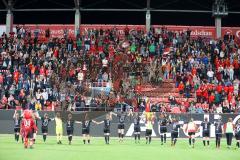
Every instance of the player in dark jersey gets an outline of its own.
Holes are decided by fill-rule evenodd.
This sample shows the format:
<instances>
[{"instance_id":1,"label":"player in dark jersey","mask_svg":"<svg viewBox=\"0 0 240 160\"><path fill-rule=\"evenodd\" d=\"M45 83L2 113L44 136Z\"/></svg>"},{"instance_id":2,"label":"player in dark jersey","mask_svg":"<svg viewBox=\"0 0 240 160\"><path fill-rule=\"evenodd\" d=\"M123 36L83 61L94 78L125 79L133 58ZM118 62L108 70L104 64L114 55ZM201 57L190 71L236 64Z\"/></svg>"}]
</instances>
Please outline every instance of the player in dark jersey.
<instances>
[{"instance_id":1,"label":"player in dark jersey","mask_svg":"<svg viewBox=\"0 0 240 160\"><path fill-rule=\"evenodd\" d=\"M15 139L16 142L19 142L20 128L22 117L20 117L19 112L18 114L16 109L13 116L14 123L14 127ZM22 137L22 141L23 143L23 139Z\"/></svg>"},{"instance_id":2,"label":"player in dark jersey","mask_svg":"<svg viewBox=\"0 0 240 160\"><path fill-rule=\"evenodd\" d=\"M180 125L178 120L174 118L170 121L171 131L171 146L175 146L176 144L179 132L179 130L181 127L181 125Z\"/></svg>"},{"instance_id":3,"label":"player in dark jersey","mask_svg":"<svg viewBox=\"0 0 240 160\"><path fill-rule=\"evenodd\" d=\"M68 114L68 119L66 123L66 129L68 137L69 145L71 145L72 137L73 137L74 125L74 120L72 120L72 114Z\"/></svg>"},{"instance_id":4,"label":"player in dark jersey","mask_svg":"<svg viewBox=\"0 0 240 160\"><path fill-rule=\"evenodd\" d=\"M161 139L161 145L163 145L163 143L166 143L166 139L167 127L168 121L169 121L166 114L162 113L161 113L158 120L159 127L159 131Z\"/></svg>"},{"instance_id":5,"label":"player in dark jersey","mask_svg":"<svg viewBox=\"0 0 240 160\"><path fill-rule=\"evenodd\" d=\"M209 147L209 143L210 131L211 124L208 120L208 118L206 118L205 117L204 122L201 123L202 130L203 144L205 146L206 146L206 142L207 140L207 144Z\"/></svg>"},{"instance_id":6,"label":"player in dark jersey","mask_svg":"<svg viewBox=\"0 0 240 160\"><path fill-rule=\"evenodd\" d=\"M105 141L106 144L109 144L110 138L110 128L112 117L112 113L108 114L106 114L106 119L100 122L97 122L97 124L101 124L104 123L104 129L103 129Z\"/></svg>"},{"instance_id":7,"label":"player in dark jersey","mask_svg":"<svg viewBox=\"0 0 240 160\"><path fill-rule=\"evenodd\" d=\"M237 148L240 148L240 120L238 120L237 124L235 126L235 137L237 142L236 143Z\"/></svg>"},{"instance_id":8,"label":"player in dark jersey","mask_svg":"<svg viewBox=\"0 0 240 160\"><path fill-rule=\"evenodd\" d=\"M111 114L118 117L118 130L119 142L123 142L124 132L125 124L124 126L127 115L128 117L127 113L123 112L117 114L113 113Z\"/></svg>"},{"instance_id":9,"label":"player in dark jersey","mask_svg":"<svg viewBox=\"0 0 240 160\"><path fill-rule=\"evenodd\" d=\"M79 122L81 121L76 121L76 123L78 123L82 124L82 132L83 138L83 142L85 145L87 140L88 144L90 144L90 127L92 122L96 124L97 124L97 122L93 120L91 120L89 119L87 113L84 120L85 121Z\"/></svg>"},{"instance_id":10,"label":"player in dark jersey","mask_svg":"<svg viewBox=\"0 0 240 160\"><path fill-rule=\"evenodd\" d=\"M48 132L48 125L49 123L52 119L51 120L46 112L43 117L41 117L42 126L41 126L43 138L43 140L45 143L47 138Z\"/></svg>"},{"instance_id":11,"label":"player in dark jersey","mask_svg":"<svg viewBox=\"0 0 240 160\"><path fill-rule=\"evenodd\" d=\"M134 123L134 131L135 143L140 143L140 136L141 132L140 123L141 118L139 113L137 112L135 112L133 121Z\"/></svg>"},{"instance_id":12,"label":"player in dark jersey","mask_svg":"<svg viewBox=\"0 0 240 160\"><path fill-rule=\"evenodd\" d=\"M220 149L220 145L223 132L223 124L221 120L221 118L219 118L217 122L214 123L215 129L216 143L216 148Z\"/></svg>"}]
</instances>

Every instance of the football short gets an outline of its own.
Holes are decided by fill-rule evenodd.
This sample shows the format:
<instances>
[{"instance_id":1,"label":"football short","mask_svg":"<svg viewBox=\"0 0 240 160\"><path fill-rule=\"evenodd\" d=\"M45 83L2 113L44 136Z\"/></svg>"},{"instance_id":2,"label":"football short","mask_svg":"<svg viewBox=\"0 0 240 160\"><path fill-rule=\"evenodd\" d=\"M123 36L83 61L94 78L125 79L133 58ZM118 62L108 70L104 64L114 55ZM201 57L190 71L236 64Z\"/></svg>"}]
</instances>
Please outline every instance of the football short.
<instances>
[{"instance_id":1,"label":"football short","mask_svg":"<svg viewBox=\"0 0 240 160\"><path fill-rule=\"evenodd\" d=\"M48 128L42 127L42 133L48 133Z\"/></svg>"},{"instance_id":2,"label":"football short","mask_svg":"<svg viewBox=\"0 0 240 160\"><path fill-rule=\"evenodd\" d=\"M189 137L190 136L195 135L195 132L188 132Z\"/></svg>"},{"instance_id":3,"label":"football short","mask_svg":"<svg viewBox=\"0 0 240 160\"><path fill-rule=\"evenodd\" d=\"M118 129L124 129L124 124L118 124Z\"/></svg>"},{"instance_id":4,"label":"football short","mask_svg":"<svg viewBox=\"0 0 240 160\"><path fill-rule=\"evenodd\" d=\"M67 135L73 135L73 130L67 130Z\"/></svg>"},{"instance_id":5,"label":"football short","mask_svg":"<svg viewBox=\"0 0 240 160\"><path fill-rule=\"evenodd\" d=\"M90 132L90 130L88 129L82 129L82 134L89 134Z\"/></svg>"},{"instance_id":6,"label":"football short","mask_svg":"<svg viewBox=\"0 0 240 160\"><path fill-rule=\"evenodd\" d=\"M167 131L167 127L165 126L160 126L160 133L166 133Z\"/></svg>"},{"instance_id":7,"label":"football short","mask_svg":"<svg viewBox=\"0 0 240 160\"><path fill-rule=\"evenodd\" d=\"M14 128L14 132L17 133L21 132L20 131L20 128Z\"/></svg>"},{"instance_id":8,"label":"football short","mask_svg":"<svg viewBox=\"0 0 240 160\"><path fill-rule=\"evenodd\" d=\"M24 132L24 133L23 137L26 138L32 139L33 137L33 132L31 131L29 132Z\"/></svg>"},{"instance_id":9,"label":"football short","mask_svg":"<svg viewBox=\"0 0 240 160\"><path fill-rule=\"evenodd\" d=\"M172 138L175 139L173 138L178 138L178 132L171 132L171 138Z\"/></svg>"},{"instance_id":10,"label":"football short","mask_svg":"<svg viewBox=\"0 0 240 160\"><path fill-rule=\"evenodd\" d=\"M203 137L210 137L210 131L203 131L202 136Z\"/></svg>"},{"instance_id":11,"label":"football short","mask_svg":"<svg viewBox=\"0 0 240 160\"><path fill-rule=\"evenodd\" d=\"M110 129L108 128L104 128L103 132L106 134L106 133L110 133Z\"/></svg>"},{"instance_id":12,"label":"football short","mask_svg":"<svg viewBox=\"0 0 240 160\"><path fill-rule=\"evenodd\" d=\"M56 134L58 135L63 133L63 131L62 127L56 127Z\"/></svg>"},{"instance_id":13,"label":"football short","mask_svg":"<svg viewBox=\"0 0 240 160\"><path fill-rule=\"evenodd\" d=\"M146 129L146 136L151 136L152 134L152 130L150 129Z\"/></svg>"},{"instance_id":14,"label":"football short","mask_svg":"<svg viewBox=\"0 0 240 160\"><path fill-rule=\"evenodd\" d=\"M222 138L222 134L216 134L216 138Z\"/></svg>"},{"instance_id":15,"label":"football short","mask_svg":"<svg viewBox=\"0 0 240 160\"><path fill-rule=\"evenodd\" d=\"M134 132L141 132L140 127L141 126L138 126L134 127Z\"/></svg>"},{"instance_id":16,"label":"football short","mask_svg":"<svg viewBox=\"0 0 240 160\"><path fill-rule=\"evenodd\" d=\"M236 134L235 136L236 140L240 140L240 134Z\"/></svg>"}]
</instances>

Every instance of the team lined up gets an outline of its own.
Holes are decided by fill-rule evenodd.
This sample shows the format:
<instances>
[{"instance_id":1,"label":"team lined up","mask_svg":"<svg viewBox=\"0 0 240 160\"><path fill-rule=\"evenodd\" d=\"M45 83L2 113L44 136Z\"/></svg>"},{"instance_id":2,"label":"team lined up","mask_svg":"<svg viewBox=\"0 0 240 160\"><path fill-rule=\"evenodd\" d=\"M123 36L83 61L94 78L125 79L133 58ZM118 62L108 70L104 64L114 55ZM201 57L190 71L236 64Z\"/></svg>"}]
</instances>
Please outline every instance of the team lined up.
<instances>
[{"instance_id":1,"label":"team lined up","mask_svg":"<svg viewBox=\"0 0 240 160\"><path fill-rule=\"evenodd\" d=\"M148 112L141 114L137 112L120 112L116 113L112 112L106 114L106 116L104 120L98 122L98 121L89 118L87 114L85 116L83 121L77 121L73 120L72 114L68 114L68 117L66 123L66 130L67 132L69 145L71 144L73 136L75 123L82 125L82 129L83 143L86 144L86 143L90 144L90 132L91 124L93 123L98 125L103 124L103 132L106 145L110 143L110 129L112 118L112 116L116 116L118 119L118 132L119 142L123 142L124 134L125 124L127 117L133 117L132 121L134 125L134 135L135 143L140 143L141 133L140 121L145 122L146 128L145 136L146 138L146 144L151 144L153 126L156 121L158 122L161 144L162 145L166 143L167 137L167 128L171 127L171 146L175 146L177 141L180 129L181 129L189 135L189 145L194 148L195 142L195 134L200 131L202 127L203 146L210 146L210 128L212 124L205 118L201 125L197 125L192 117L185 127L177 118L173 118L169 115L162 113L157 117L154 113ZM33 113L29 111L25 111L21 116L15 110L14 116L13 116L15 125L14 129L15 135L15 139L18 143L19 139L19 135L21 135L24 142L25 149L28 147L28 138L30 141L30 148L35 141L37 132L37 121L41 119L41 129L44 143L46 141L48 133L48 126L50 121L55 121L56 125L56 129L57 143L62 145L63 125L63 121L59 112L57 113L55 118L50 118L46 112L43 117L40 117L37 112ZM220 117L214 124L215 128L216 148L220 148L221 138L225 132L228 148L232 145L233 134L237 141L236 145L239 149L240 145L240 119L235 126L230 117L228 122L224 124Z\"/></svg>"}]
</instances>

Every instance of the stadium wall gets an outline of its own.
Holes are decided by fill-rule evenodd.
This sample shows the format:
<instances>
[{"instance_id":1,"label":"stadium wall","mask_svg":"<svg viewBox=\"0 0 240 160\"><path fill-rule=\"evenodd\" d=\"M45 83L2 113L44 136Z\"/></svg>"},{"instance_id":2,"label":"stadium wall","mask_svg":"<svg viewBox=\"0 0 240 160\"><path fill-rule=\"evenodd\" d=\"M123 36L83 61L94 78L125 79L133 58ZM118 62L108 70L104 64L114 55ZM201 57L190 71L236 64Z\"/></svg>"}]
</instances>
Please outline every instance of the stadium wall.
<instances>
[{"instance_id":1,"label":"stadium wall","mask_svg":"<svg viewBox=\"0 0 240 160\"><path fill-rule=\"evenodd\" d=\"M24 26L29 29L30 29L32 33L37 30L39 31L39 36L44 38L45 34L45 30L49 28L51 32L50 33L51 37L63 37L64 29L68 29L68 35L74 37L74 25L53 24L25 24ZM192 37L198 37L215 38L216 33L215 28L214 26L188 26L168 25L164 25L168 30L175 31L185 31L189 29L192 31L191 34ZM118 32L120 36L124 36L124 30L127 26L131 32L132 31L140 29L145 29L145 25L105 25L101 24L87 25L83 24L82 26L81 24L80 30L81 34L90 29L101 29L99 28L106 29L110 29L114 27L117 28ZM238 38L240 39L240 27L222 27L222 35L225 35L226 33L234 35ZM0 35L7 30L5 25L0 25ZM154 28L157 33L159 29L160 28L164 26L162 25L153 25L152 27Z\"/></svg>"},{"instance_id":2,"label":"stadium wall","mask_svg":"<svg viewBox=\"0 0 240 160\"><path fill-rule=\"evenodd\" d=\"M240 120L240 115L238 114L220 114L222 115L216 114L171 114L171 116L177 118L181 124L185 127L190 118L194 118L194 119L197 124L201 124L205 117L209 117L208 118L212 125L211 128L211 137L215 137L215 129L213 124L221 115L222 119L222 120L225 124L227 122L228 118L232 117L235 124L239 118ZM14 112L13 110L4 110L0 111L0 134L11 134L13 133L14 123L13 119L12 119ZM85 117L86 113L88 114L89 118L93 119L97 121L101 121L105 118L106 112L72 112L73 118L75 120L81 121ZM103 124L99 125L92 124L91 126L91 130L90 132L92 136L97 137L103 136ZM125 124L125 135L128 136L133 136L133 132L134 128L133 123L133 119L132 117L128 117ZM111 136L115 137L119 136L117 134L117 129L118 121L117 117L113 116L113 118L111 122ZM76 136L80 136L81 134L81 125L79 124L75 124L74 129L74 135ZM55 135L55 122L50 122L49 127L49 135ZM159 138L159 132L158 125L156 122L154 125L153 136L158 136ZM55 112L46 112L40 111L39 113L40 117L44 115L44 113L48 113L50 118L54 118ZM184 129L181 129L179 133L179 137L183 138L187 137L187 133L184 132ZM143 121L141 121L141 133L143 137L145 134L145 125ZM69 112L61 112L62 117L63 121L65 121ZM39 131L38 134L41 134L41 122L39 119L38 124ZM200 127L200 131L197 134L198 138L202 136L202 131ZM64 122L64 135L66 135L66 125ZM170 129L168 126L168 131L167 136L170 137ZM157 116L160 113L156 113Z\"/></svg>"}]
</instances>

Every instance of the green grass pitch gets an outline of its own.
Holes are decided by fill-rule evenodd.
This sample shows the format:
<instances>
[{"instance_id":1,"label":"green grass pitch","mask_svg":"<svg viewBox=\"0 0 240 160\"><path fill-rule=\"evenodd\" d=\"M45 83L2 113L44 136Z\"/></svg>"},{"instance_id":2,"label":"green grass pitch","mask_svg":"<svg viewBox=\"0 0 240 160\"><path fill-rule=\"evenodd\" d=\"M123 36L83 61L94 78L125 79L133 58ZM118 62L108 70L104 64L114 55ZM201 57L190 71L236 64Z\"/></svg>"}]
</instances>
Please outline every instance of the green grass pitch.
<instances>
[{"instance_id":1,"label":"green grass pitch","mask_svg":"<svg viewBox=\"0 0 240 160\"><path fill-rule=\"evenodd\" d=\"M36 143L34 146L34 149L24 149L22 143L16 143L13 138L13 135L0 135L0 160L240 160L240 149L235 149L235 139L233 142L233 146L230 150L226 146L226 138L222 139L222 148L219 150L215 148L215 143L213 138L210 143L210 147L204 147L201 139L196 139L196 144L194 149L188 146L188 139L184 139L178 140L176 147L171 147L169 140L165 145L161 146L158 138L154 138L151 144L145 144L145 140L143 137L140 144L135 144L133 138L126 138L122 144L118 142L117 138L110 138L110 145L104 145L104 138L92 138L90 146L89 144L84 145L81 137L73 137L72 145L68 145L67 137L63 137L63 144L61 145L56 144L56 138L53 136L49 136L46 142L47 143L43 143L41 135L38 135Z\"/></svg>"}]
</instances>

